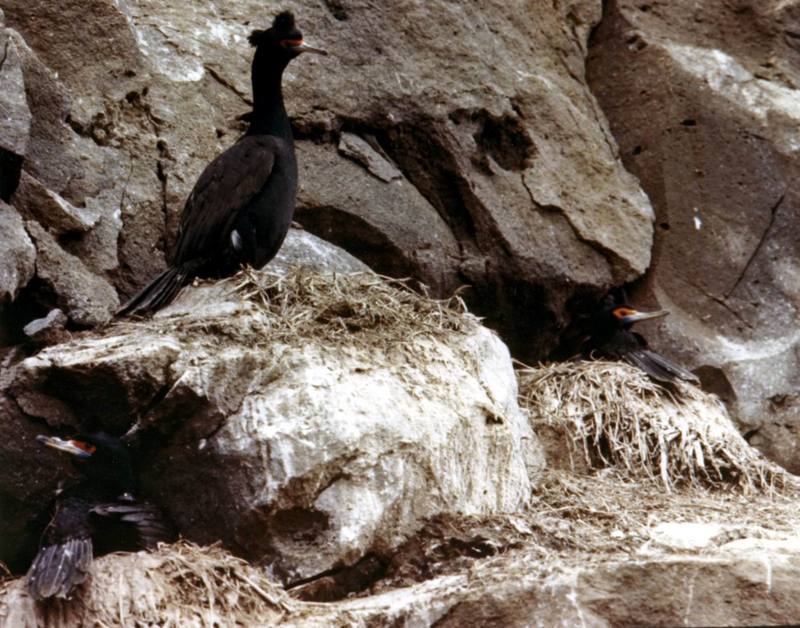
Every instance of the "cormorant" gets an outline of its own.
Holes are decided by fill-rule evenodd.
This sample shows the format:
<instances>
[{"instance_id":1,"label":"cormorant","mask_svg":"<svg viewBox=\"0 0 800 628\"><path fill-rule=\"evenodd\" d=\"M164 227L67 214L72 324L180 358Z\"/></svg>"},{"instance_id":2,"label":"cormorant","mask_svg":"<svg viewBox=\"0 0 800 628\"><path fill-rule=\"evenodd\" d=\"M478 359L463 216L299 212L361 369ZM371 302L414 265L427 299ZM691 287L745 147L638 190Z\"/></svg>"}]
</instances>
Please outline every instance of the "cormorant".
<instances>
[{"instance_id":1,"label":"cormorant","mask_svg":"<svg viewBox=\"0 0 800 628\"><path fill-rule=\"evenodd\" d=\"M672 384L679 379L699 384L699 379L691 372L649 349L646 340L638 333L631 331L633 324L642 321L666 316L669 312L665 310L650 312L639 311L627 304L610 297L604 301L602 306L589 316L579 319L570 326L564 334L558 351L553 356L557 358L568 359L579 357L586 359L605 359L615 361L622 360L645 371L651 378L661 383Z\"/></svg>"},{"instance_id":2,"label":"cormorant","mask_svg":"<svg viewBox=\"0 0 800 628\"><path fill-rule=\"evenodd\" d=\"M52 518L43 533L40 548L28 571L27 578L28 589L34 599L68 598L76 586L86 580L93 556L115 551L133 551L155 547L158 542L172 540L173 535L168 525L163 522L159 511L154 505L136 500L133 494L135 484L130 454L125 445L118 439L104 433L95 433L67 440L41 435L36 439L47 446L70 454L84 477L80 482L58 493L54 502Z\"/></svg>"},{"instance_id":3,"label":"cormorant","mask_svg":"<svg viewBox=\"0 0 800 628\"><path fill-rule=\"evenodd\" d=\"M118 316L147 313L168 304L183 286L196 277L219 278L233 275L244 263L260 269L276 255L289 229L295 206L298 175L292 132L282 95L282 75L289 62L305 51L326 55L325 51L306 45L291 13L283 12L276 16L270 29L252 31L248 41L256 48L252 64L253 112L248 118L251 123L245 135L211 162L201 174L187 200L182 214L178 239L170 266L147 285L117 312Z\"/></svg>"}]
</instances>

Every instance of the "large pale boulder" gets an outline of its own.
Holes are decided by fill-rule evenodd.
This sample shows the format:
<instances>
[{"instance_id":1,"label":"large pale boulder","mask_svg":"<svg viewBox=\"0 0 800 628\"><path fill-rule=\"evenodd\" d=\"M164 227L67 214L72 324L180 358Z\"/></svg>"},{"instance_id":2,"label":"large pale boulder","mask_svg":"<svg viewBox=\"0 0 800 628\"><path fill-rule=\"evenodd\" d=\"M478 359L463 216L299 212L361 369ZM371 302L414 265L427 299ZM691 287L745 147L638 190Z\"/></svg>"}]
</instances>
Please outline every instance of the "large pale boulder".
<instances>
[{"instance_id":1,"label":"large pale boulder","mask_svg":"<svg viewBox=\"0 0 800 628\"><path fill-rule=\"evenodd\" d=\"M303 578L356 561L367 553L395 547L426 518L441 512L484 514L515 511L529 500L532 476L542 463L536 439L516 400L516 382L508 351L499 338L474 320L368 274L337 276L295 271L283 276L250 272L210 286L186 290L179 299L149 322L119 322L104 331L45 349L17 365L8 394L29 419L60 425L124 432L139 417L143 446L140 470L143 491L161 504L187 538L207 543L219 540L239 554L269 565L285 580Z\"/></svg>"}]
</instances>

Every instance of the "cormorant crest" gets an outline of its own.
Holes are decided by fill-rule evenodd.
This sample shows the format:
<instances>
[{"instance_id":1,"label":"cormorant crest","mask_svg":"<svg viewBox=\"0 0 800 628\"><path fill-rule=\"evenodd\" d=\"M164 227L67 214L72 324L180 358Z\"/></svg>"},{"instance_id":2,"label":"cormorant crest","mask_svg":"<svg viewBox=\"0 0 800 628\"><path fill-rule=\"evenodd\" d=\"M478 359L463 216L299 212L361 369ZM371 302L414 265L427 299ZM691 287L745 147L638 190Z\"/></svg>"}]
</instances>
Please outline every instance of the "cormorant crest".
<instances>
[{"instance_id":1,"label":"cormorant crest","mask_svg":"<svg viewBox=\"0 0 800 628\"><path fill-rule=\"evenodd\" d=\"M281 32L291 32L295 27L295 20L293 14L289 11L285 11L278 14L274 19L272 26L270 30ZM267 37L268 30L254 30L247 39L252 46L256 47L262 43Z\"/></svg>"},{"instance_id":2,"label":"cormorant crest","mask_svg":"<svg viewBox=\"0 0 800 628\"><path fill-rule=\"evenodd\" d=\"M295 26L295 20L293 14L289 11L285 11L278 14L275 18L272 26L275 30L284 31L292 30Z\"/></svg>"}]
</instances>

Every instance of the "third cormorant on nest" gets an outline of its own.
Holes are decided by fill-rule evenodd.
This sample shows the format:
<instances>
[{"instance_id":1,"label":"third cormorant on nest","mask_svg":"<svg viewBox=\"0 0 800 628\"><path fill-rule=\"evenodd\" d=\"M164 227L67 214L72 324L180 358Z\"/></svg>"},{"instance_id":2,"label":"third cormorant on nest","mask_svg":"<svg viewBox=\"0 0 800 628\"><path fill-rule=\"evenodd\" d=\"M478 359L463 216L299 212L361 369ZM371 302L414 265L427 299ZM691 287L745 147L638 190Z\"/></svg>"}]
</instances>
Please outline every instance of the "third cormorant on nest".
<instances>
[{"instance_id":1,"label":"third cormorant on nest","mask_svg":"<svg viewBox=\"0 0 800 628\"><path fill-rule=\"evenodd\" d=\"M694 374L657 353L649 349L646 340L640 335L630 329L635 323L665 316L669 313L664 310L652 312L640 312L626 303L616 301L612 298L607 298L602 307L592 314L577 320L564 333L558 350L553 357L565 359L580 357L587 359L623 360L643 370L652 378L661 383L672 384L679 380L699 383L699 379Z\"/></svg>"}]
</instances>

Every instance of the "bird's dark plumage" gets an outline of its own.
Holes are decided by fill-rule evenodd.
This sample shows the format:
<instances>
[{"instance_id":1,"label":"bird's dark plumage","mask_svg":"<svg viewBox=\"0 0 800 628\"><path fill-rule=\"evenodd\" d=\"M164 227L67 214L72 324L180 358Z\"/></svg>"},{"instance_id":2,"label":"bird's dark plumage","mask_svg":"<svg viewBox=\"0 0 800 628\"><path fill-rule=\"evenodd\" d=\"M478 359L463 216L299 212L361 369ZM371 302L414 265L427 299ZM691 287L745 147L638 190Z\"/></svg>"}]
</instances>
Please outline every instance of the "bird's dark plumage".
<instances>
[{"instance_id":1,"label":"bird's dark plumage","mask_svg":"<svg viewBox=\"0 0 800 628\"><path fill-rule=\"evenodd\" d=\"M578 357L586 359L602 359L624 361L643 370L652 378L660 383L671 384L679 380L700 383L694 374L657 353L649 349L646 341L641 335L630 330L634 323L666 315L667 311L661 311L648 313L637 311L629 305L609 297L593 314L577 319L564 333L558 350L553 357L557 359L568 359Z\"/></svg>"},{"instance_id":2,"label":"bird's dark plumage","mask_svg":"<svg viewBox=\"0 0 800 628\"><path fill-rule=\"evenodd\" d=\"M112 551L146 549L154 547L158 542L171 540L173 535L169 526L164 522L158 509L152 504L137 501L133 496L134 484L130 455L124 444L117 439L102 433L98 433L65 441L55 437L38 437L44 444L73 455L83 476L80 482L60 492L55 499L52 517L43 534L40 550L34 559L27 574L28 589L34 599L68 598L76 587L85 581L89 573L93 557Z\"/></svg>"},{"instance_id":3,"label":"bird's dark plumage","mask_svg":"<svg viewBox=\"0 0 800 628\"><path fill-rule=\"evenodd\" d=\"M291 13L284 12L277 15L270 29L253 31L248 40L256 49L252 65L253 108L248 131L241 139L211 162L201 174L187 200L182 214L178 239L170 266L153 280L118 311L118 315L142 314L156 310L170 302L182 287L196 277L217 278L230 276L244 263L260 269L275 256L288 231L294 212L298 173L291 127L284 105L281 86L283 71L290 61L303 52L327 53L305 45Z\"/></svg>"}]
</instances>

